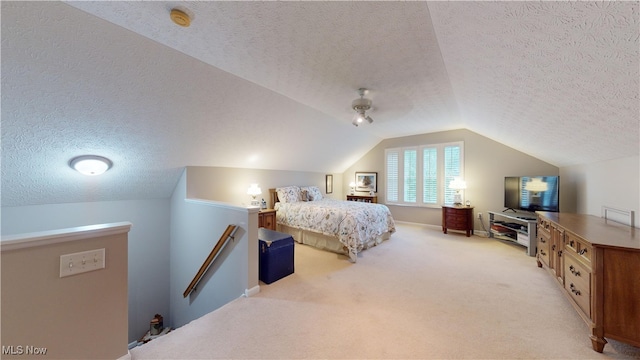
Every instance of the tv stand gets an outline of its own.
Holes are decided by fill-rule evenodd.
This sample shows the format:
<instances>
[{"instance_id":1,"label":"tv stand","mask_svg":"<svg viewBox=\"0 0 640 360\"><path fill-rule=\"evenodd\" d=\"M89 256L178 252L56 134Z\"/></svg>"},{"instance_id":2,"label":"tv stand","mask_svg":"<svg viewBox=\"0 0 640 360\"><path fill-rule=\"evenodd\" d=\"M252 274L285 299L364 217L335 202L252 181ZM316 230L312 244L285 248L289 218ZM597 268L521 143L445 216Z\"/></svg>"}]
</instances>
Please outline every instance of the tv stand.
<instances>
[{"instance_id":1,"label":"tv stand","mask_svg":"<svg viewBox=\"0 0 640 360\"><path fill-rule=\"evenodd\" d=\"M514 209L514 213L505 213L506 209L501 212L488 211L490 224L489 237L514 242L527 248L526 252L528 256L536 256L537 222L537 217L536 213L516 212Z\"/></svg>"}]
</instances>

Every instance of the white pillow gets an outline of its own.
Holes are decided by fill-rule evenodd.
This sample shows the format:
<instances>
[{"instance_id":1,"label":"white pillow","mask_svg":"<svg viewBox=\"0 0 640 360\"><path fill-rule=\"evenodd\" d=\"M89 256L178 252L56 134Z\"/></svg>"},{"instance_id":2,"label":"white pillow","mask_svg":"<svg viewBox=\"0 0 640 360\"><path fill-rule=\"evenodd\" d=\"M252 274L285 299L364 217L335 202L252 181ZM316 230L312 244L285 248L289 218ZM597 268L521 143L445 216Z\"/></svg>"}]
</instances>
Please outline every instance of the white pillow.
<instances>
[{"instance_id":1,"label":"white pillow","mask_svg":"<svg viewBox=\"0 0 640 360\"><path fill-rule=\"evenodd\" d=\"M308 201L317 201L322 199L323 198L322 194L320 190L317 186L307 186L300 189L306 193Z\"/></svg>"},{"instance_id":2,"label":"white pillow","mask_svg":"<svg viewBox=\"0 0 640 360\"><path fill-rule=\"evenodd\" d=\"M301 197L299 192L301 192L300 187L296 186L289 186L287 187L276 188L276 192L278 197L279 202L286 203L290 203L299 201Z\"/></svg>"}]
</instances>

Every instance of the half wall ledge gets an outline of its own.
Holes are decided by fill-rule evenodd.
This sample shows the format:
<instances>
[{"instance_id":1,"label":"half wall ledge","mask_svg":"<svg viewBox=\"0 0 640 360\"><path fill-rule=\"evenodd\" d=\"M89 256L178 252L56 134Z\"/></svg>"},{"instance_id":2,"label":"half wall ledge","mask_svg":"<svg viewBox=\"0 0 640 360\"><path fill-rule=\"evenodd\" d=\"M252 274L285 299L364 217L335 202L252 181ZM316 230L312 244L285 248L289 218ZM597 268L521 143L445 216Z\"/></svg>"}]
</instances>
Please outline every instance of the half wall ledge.
<instances>
[{"instance_id":1,"label":"half wall ledge","mask_svg":"<svg viewBox=\"0 0 640 360\"><path fill-rule=\"evenodd\" d=\"M91 225L62 229L11 235L3 236L0 241L0 251L8 251L53 244L81 240L103 236L115 235L129 232L132 225L131 221L112 223Z\"/></svg>"}]
</instances>

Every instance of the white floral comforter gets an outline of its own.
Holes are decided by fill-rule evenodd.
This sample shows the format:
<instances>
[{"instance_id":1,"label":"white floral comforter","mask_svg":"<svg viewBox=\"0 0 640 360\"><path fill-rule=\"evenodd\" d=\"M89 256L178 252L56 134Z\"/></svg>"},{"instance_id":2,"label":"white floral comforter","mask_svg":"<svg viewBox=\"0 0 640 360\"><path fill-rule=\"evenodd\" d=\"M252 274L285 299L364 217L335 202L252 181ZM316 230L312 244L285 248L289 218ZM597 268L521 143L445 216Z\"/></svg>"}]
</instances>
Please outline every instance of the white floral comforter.
<instances>
[{"instance_id":1,"label":"white floral comforter","mask_svg":"<svg viewBox=\"0 0 640 360\"><path fill-rule=\"evenodd\" d=\"M329 199L324 199L316 201L284 203L275 203L277 223L292 227L336 237L348 250L351 260L355 262L358 254L367 242L387 232L391 233L395 232L395 224L392 216L387 206L380 204L376 204Z\"/></svg>"}]
</instances>

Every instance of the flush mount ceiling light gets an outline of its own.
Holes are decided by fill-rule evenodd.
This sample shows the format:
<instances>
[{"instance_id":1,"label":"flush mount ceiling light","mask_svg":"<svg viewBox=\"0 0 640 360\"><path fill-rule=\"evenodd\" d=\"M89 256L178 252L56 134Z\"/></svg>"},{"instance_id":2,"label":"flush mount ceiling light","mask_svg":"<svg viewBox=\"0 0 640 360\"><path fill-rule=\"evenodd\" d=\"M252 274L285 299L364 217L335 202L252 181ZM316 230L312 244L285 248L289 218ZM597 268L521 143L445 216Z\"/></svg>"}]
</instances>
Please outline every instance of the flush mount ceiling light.
<instances>
[{"instance_id":1,"label":"flush mount ceiling light","mask_svg":"<svg viewBox=\"0 0 640 360\"><path fill-rule=\"evenodd\" d=\"M183 27L188 27L190 26L190 22L191 20L189 15L185 12L176 8L171 10L170 15L171 20L176 24Z\"/></svg>"},{"instance_id":2,"label":"flush mount ceiling light","mask_svg":"<svg viewBox=\"0 0 640 360\"><path fill-rule=\"evenodd\" d=\"M356 113L353 118L352 124L357 127L360 124L366 120L370 124L374 121L370 116L366 115L366 111L370 110L372 105L372 100L363 97L368 93L368 89L364 88L358 89L359 99L353 100L352 105L353 109Z\"/></svg>"},{"instance_id":3,"label":"flush mount ceiling light","mask_svg":"<svg viewBox=\"0 0 640 360\"><path fill-rule=\"evenodd\" d=\"M76 170L82 174L89 176L94 176L102 174L108 170L112 166L112 162L108 159L104 157L93 155L86 155L73 158L69 163L70 167Z\"/></svg>"}]
</instances>

